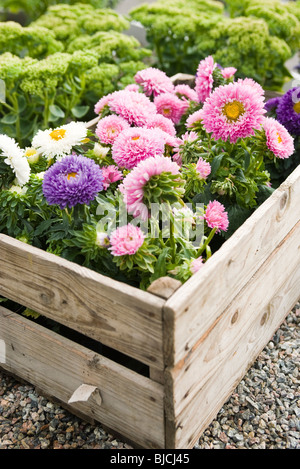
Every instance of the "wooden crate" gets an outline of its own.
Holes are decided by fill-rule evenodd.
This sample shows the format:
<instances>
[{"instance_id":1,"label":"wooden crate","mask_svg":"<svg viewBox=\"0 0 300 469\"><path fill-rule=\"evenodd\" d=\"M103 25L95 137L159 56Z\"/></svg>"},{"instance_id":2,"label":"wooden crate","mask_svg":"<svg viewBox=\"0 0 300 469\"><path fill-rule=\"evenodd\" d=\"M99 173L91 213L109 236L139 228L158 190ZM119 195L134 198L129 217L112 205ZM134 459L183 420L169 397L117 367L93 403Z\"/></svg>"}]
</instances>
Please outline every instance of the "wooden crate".
<instances>
[{"instance_id":1,"label":"wooden crate","mask_svg":"<svg viewBox=\"0 0 300 469\"><path fill-rule=\"evenodd\" d=\"M160 278L146 292L113 280L61 258L0 234L0 295L26 306L86 337L90 337L100 350L90 347L59 334L0 306L0 339L2 368L35 385L49 396L53 396L75 413L94 420L139 447L148 448L191 449L203 431L215 417L253 362L300 297L300 165L288 178L223 245L207 262L202 269L183 285L169 278ZM70 401L74 393L82 384L90 386L90 399Z\"/></svg>"}]
</instances>

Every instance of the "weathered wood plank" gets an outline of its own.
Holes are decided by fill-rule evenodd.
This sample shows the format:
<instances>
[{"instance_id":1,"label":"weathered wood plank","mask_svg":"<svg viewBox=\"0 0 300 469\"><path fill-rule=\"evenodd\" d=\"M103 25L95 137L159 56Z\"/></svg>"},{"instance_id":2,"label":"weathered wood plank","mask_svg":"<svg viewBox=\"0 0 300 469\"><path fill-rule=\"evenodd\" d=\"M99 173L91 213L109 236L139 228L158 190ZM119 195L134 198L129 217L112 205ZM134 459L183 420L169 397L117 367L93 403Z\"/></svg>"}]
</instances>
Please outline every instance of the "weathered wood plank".
<instances>
[{"instance_id":1,"label":"weathered wood plank","mask_svg":"<svg viewBox=\"0 0 300 469\"><path fill-rule=\"evenodd\" d=\"M165 328L169 330L168 340L165 340L165 355L168 366L172 366L184 358L192 350L199 338L212 327L227 306L265 261L271 253L300 219L300 206L299 202L300 184L300 165L286 180L252 215L223 245L207 262L203 268L190 279L168 299L164 308Z\"/></svg>"},{"instance_id":2,"label":"weathered wood plank","mask_svg":"<svg viewBox=\"0 0 300 469\"><path fill-rule=\"evenodd\" d=\"M31 321L0 306L0 339L6 342L6 360L0 366L38 387L51 396L55 397L66 404L75 390L82 384L87 384L98 388L102 401L100 406L92 396L87 402L78 402L74 404L68 404L70 408L89 416L129 438L145 448L161 448L164 444L164 424L163 387L159 384L128 369Z\"/></svg>"},{"instance_id":3,"label":"weathered wood plank","mask_svg":"<svg viewBox=\"0 0 300 469\"><path fill-rule=\"evenodd\" d=\"M184 448L194 443L197 436L214 417L258 354L267 343L300 296L300 221L239 293L232 302L220 316L209 331L199 338L197 345L185 359L180 362L172 369L167 369L165 373L166 393L168 400L166 407L167 417L178 431L173 431L174 442L167 443L179 448Z\"/></svg>"},{"instance_id":4,"label":"weathered wood plank","mask_svg":"<svg viewBox=\"0 0 300 469\"><path fill-rule=\"evenodd\" d=\"M162 331L162 308L164 300L156 296L99 274L69 261L26 244L0 233L0 294L68 327L76 330L148 365L161 369L163 368Z\"/></svg>"}]
</instances>

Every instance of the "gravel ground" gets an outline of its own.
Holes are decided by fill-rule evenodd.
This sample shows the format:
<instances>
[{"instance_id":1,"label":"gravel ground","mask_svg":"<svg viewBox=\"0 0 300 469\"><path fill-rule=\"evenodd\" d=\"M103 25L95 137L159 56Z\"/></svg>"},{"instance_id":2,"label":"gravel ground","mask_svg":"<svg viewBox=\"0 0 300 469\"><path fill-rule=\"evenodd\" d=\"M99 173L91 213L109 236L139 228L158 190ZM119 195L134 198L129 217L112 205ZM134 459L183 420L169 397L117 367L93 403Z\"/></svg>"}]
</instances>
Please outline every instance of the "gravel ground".
<instances>
[{"instance_id":1,"label":"gravel ground","mask_svg":"<svg viewBox=\"0 0 300 469\"><path fill-rule=\"evenodd\" d=\"M300 356L299 352L300 334L300 301L291 312L239 384L228 401L219 412L216 418L202 435L194 448L199 449L300 449ZM74 416L67 411L38 394L32 385L21 383L0 371L0 449L132 449L131 446L103 430L102 425L91 425Z\"/></svg>"}]
</instances>

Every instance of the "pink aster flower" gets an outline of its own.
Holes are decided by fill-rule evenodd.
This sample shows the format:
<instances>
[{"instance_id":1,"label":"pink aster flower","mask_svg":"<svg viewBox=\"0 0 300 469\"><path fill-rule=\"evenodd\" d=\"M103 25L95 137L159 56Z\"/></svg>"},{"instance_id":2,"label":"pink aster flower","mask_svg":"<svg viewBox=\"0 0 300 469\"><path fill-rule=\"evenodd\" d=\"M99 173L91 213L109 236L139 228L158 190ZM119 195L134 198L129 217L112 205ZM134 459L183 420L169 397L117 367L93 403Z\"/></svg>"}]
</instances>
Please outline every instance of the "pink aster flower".
<instances>
[{"instance_id":1,"label":"pink aster flower","mask_svg":"<svg viewBox=\"0 0 300 469\"><path fill-rule=\"evenodd\" d=\"M190 271L194 274L200 270L203 266L204 265L202 256L199 257L194 259L193 258L190 264Z\"/></svg>"},{"instance_id":2,"label":"pink aster flower","mask_svg":"<svg viewBox=\"0 0 300 469\"><path fill-rule=\"evenodd\" d=\"M182 166L182 163L181 148L185 143L186 142L191 142L197 139L199 135L195 132L191 131L192 132L187 132L180 138L176 138L173 149L174 153L172 157L173 161L174 161L180 166Z\"/></svg>"},{"instance_id":3,"label":"pink aster flower","mask_svg":"<svg viewBox=\"0 0 300 469\"><path fill-rule=\"evenodd\" d=\"M189 85L185 84L180 84L175 86L175 94L179 97L184 97L189 100L191 101L198 102L198 96L195 90L190 87Z\"/></svg>"},{"instance_id":4,"label":"pink aster flower","mask_svg":"<svg viewBox=\"0 0 300 469\"><path fill-rule=\"evenodd\" d=\"M97 114L101 115L101 114L105 107L109 105L109 102L114 93L115 92L111 93L110 93L102 97L95 105L94 110L95 114Z\"/></svg>"},{"instance_id":5,"label":"pink aster flower","mask_svg":"<svg viewBox=\"0 0 300 469\"><path fill-rule=\"evenodd\" d=\"M207 206L204 216L205 221L206 219L207 225L211 228L217 228L217 233L220 231L227 231L229 223L227 211L226 213L225 208L219 201L215 200L210 202Z\"/></svg>"},{"instance_id":6,"label":"pink aster flower","mask_svg":"<svg viewBox=\"0 0 300 469\"><path fill-rule=\"evenodd\" d=\"M170 78L162 71L156 68L151 67L137 72L134 78L137 84L142 85L143 89L146 96L156 96L162 93L174 93L174 86Z\"/></svg>"},{"instance_id":7,"label":"pink aster flower","mask_svg":"<svg viewBox=\"0 0 300 469\"><path fill-rule=\"evenodd\" d=\"M156 106L151 102L149 98L142 93L138 93L134 91L122 90L113 93L109 100L109 106L110 110L126 120L130 124L138 126L143 126L147 121L150 115L154 115L157 114Z\"/></svg>"},{"instance_id":8,"label":"pink aster flower","mask_svg":"<svg viewBox=\"0 0 300 469\"><path fill-rule=\"evenodd\" d=\"M227 67L221 70L221 71L223 78L228 79L232 77L233 77L237 70L236 68L232 67Z\"/></svg>"},{"instance_id":9,"label":"pink aster flower","mask_svg":"<svg viewBox=\"0 0 300 469\"><path fill-rule=\"evenodd\" d=\"M203 119L203 112L201 108L200 110L193 112L195 113L190 114L186 121L186 126L188 129L192 128L197 125L201 124L201 123Z\"/></svg>"},{"instance_id":10,"label":"pink aster flower","mask_svg":"<svg viewBox=\"0 0 300 469\"><path fill-rule=\"evenodd\" d=\"M250 137L255 134L255 129L259 129L263 121L265 112L264 105L264 97L260 92L258 87L250 83L242 81L217 87L205 102L202 109L202 114L203 118L202 123L204 128L208 133L212 133L212 137L216 140L221 139L226 142L229 137L231 143L235 143L240 138Z\"/></svg>"},{"instance_id":11,"label":"pink aster flower","mask_svg":"<svg viewBox=\"0 0 300 469\"><path fill-rule=\"evenodd\" d=\"M168 134L174 138L176 134L176 130L173 122L169 119L160 114L156 114L158 115L151 115L147 121L145 125L145 127L150 128L156 128L160 129Z\"/></svg>"},{"instance_id":12,"label":"pink aster flower","mask_svg":"<svg viewBox=\"0 0 300 469\"><path fill-rule=\"evenodd\" d=\"M179 123L183 115L189 106L188 102L179 98L175 94L169 93L162 93L154 98L154 103L156 107L158 113L172 120L175 125Z\"/></svg>"},{"instance_id":13,"label":"pink aster flower","mask_svg":"<svg viewBox=\"0 0 300 469\"><path fill-rule=\"evenodd\" d=\"M120 116L113 115L109 115L99 120L96 128L95 132L101 142L107 144L113 144L116 138L120 133L122 131L130 127L129 123Z\"/></svg>"},{"instance_id":14,"label":"pink aster flower","mask_svg":"<svg viewBox=\"0 0 300 469\"><path fill-rule=\"evenodd\" d=\"M216 66L216 65L212 56L208 56L203 60L199 64L197 70L195 82L195 90L198 97L198 101L203 103L210 95L212 91L213 87L213 72Z\"/></svg>"},{"instance_id":15,"label":"pink aster flower","mask_svg":"<svg viewBox=\"0 0 300 469\"><path fill-rule=\"evenodd\" d=\"M258 94L262 96L264 96L265 92L261 85L251 78L246 77L245 79L239 78L237 81L237 83L246 85L252 87L256 92Z\"/></svg>"},{"instance_id":16,"label":"pink aster flower","mask_svg":"<svg viewBox=\"0 0 300 469\"><path fill-rule=\"evenodd\" d=\"M175 175L179 174L180 170L179 166L168 157L160 156L156 156L147 159L139 163L125 178L119 187L122 194L123 194L128 213L133 215L135 217L141 217L142 220L147 220L149 215L148 208L144 201L144 188L151 178L151 177L159 175L165 172Z\"/></svg>"},{"instance_id":17,"label":"pink aster flower","mask_svg":"<svg viewBox=\"0 0 300 469\"><path fill-rule=\"evenodd\" d=\"M202 159L204 158L200 157L196 165L196 169L202 179L206 179L209 175L211 172L211 167L210 163Z\"/></svg>"},{"instance_id":18,"label":"pink aster flower","mask_svg":"<svg viewBox=\"0 0 300 469\"><path fill-rule=\"evenodd\" d=\"M105 166L101 168L103 179L103 186L104 190L107 190L109 186L113 183L123 179L123 175L121 171L114 165L108 165L110 166Z\"/></svg>"},{"instance_id":19,"label":"pink aster flower","mask_svg":"<svg viewBox=\"0 0 300 469\"><path fill-rule=\"evenodd\" d=\"M114 256L134 255L139 249L143 245L145 237L141 229L137 226L135 226L129 223L129 224L120 227L113 231L110 236L110 245L109 249Z\"/></svg>"},{"instance_id":20,"label":"pink aster flower","mask_svg":"<svg viewBox=\"0 0 300 469\"><path fill-rule=\"evenodd\" d=\"M154 129L150 129L138 127L132 127L121 132L114 142L112 149L112 158L119 167L128 169L132 169L141 161L156 155L162 155L164 152L164 148L165 142L160 132L158 132Z\"/></svg>"},{"instance_id":21,"label":"pink aster flower","mask_svg":"<svg viewBox=\"0 0 300 469\"><path fill-rule=\"evenodd\" d=\"M139 92L140 90L140 89L139 85L138 85L134 83L132 84L127 85L124 89L128 91L130 91Z\"/></svg>"},{"instance_id":22,"label":"pink aster flower","mask_svg":"<svg viewBox=\"0 0 300 469\"><path fill-rule=\"evenodd\" d=\"M281 159L288 158L293 154L295 150L294 145L294 139L289 133L283 125L273 118L265 118L262 125L265 133L266 139L266 144L268 148L276 157Z\"/></svg>"}]
</instances>

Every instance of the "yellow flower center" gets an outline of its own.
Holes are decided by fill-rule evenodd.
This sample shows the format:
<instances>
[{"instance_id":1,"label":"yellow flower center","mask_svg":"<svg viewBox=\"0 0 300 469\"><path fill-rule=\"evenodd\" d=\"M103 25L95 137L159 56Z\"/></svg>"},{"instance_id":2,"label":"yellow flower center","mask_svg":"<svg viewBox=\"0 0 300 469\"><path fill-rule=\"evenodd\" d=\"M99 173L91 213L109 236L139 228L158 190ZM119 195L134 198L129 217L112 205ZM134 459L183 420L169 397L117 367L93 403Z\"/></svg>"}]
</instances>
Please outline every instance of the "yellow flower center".
<instances>
[{"instance_id":1,"label":"yellow flower center","mask_svg":"<svg viewBox=\"0 0 300 469\"><path fill-rule=\"evenodd\" d=\"M25 153L25 156L28 157L32 156L37 154L37 150L33 148L28 148Z\"/></svg>"},{"instance_id":2,"label":"yellow flower center","mask_svg":"<svg viewBox=\"0 0 300 469\"><path fill-rule=\"evenodd\" d=\"M277 133L278 143L282 143L282 139L278 132Z\"/></svg>"},{"instance_id":3,"label":"yellow flower center","mask_svg":"<svg viewBox=\"0 0 300 469\"><path fill-rule=\"evenodd\" d=\"M231 121L237 121L238 119L245 111L243 104L241 102L234 100L236 101L229 102L224 105L222 113L226 115L227 119Z\"/></svg>"},{"instance_id":4,"label":"yellow flower center","mask_svg":"<svg viewBox=\"0 0 300 469\"><path fill-rule=\"evenodd\" d=\"M139 136L134 136L136 137L132 137L132 140L137 140L141 137Z\"/></svg>"},{"instance_id":5,"label":"yellow flower center","mask_svg":"<svg viewBox=\"0 0 300 469\"><path fill-rule=\"evenodd\" d=\"M66 131L65 129L56 129L49 134L52 139L57 141L63 138L64 138Z\"/></svg>"},{"instance_id":6,"label":"yellow flower center","mask_svg":"<svg viewBox=\"0 0 300 469\"><path fill-rule=\"evenodd\" d=\"M163 110L163 114L167 116L169 116L171 112L172 111L168 108L164 108Z\"/></svg>"},{"instance_id":7,"label":"yellow flower center","mask_svg":"<svg viewBox=\"0 0 300 469\"><path fill-rule=\"evenodd\" d=\"M298 114L300 113L300 101L296 103L295 103L293 107L294 111Z\"/></svg>"},{"instance_id":8,"label":"yellow flower center","mask_svg":"<svg viewBox=\"0 0 300 469\"><path fill-rule=\"evenodd\" d=\"M75 172L72 172L67 174L67 179L70 180L72 178L77 177L75 176L79 173Z\"/></svg>"}]
</instances>

